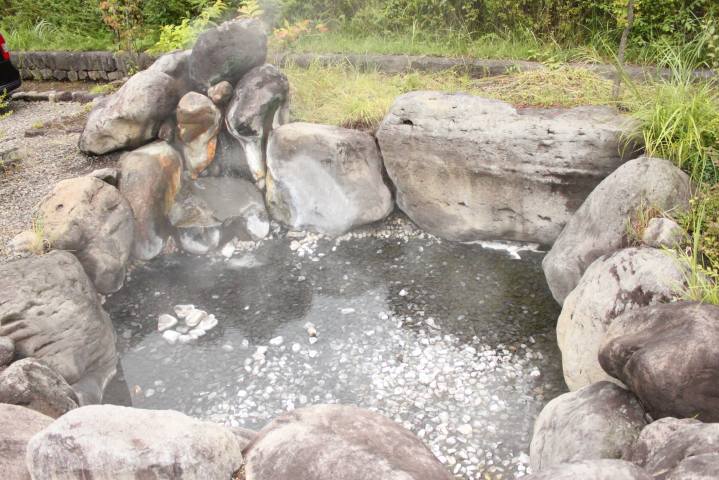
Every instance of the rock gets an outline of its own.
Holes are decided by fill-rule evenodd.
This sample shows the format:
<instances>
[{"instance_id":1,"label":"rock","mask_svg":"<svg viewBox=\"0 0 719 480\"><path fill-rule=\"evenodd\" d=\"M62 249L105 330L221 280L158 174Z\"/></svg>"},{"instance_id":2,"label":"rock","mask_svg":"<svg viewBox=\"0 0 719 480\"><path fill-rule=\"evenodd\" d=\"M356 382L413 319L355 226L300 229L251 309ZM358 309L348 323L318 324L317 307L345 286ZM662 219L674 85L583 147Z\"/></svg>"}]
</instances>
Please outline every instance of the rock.
<instances>
[{"instance_id":1,"label":"rock","mask_svg":"<svg viewBox=\"0 0 719 480\"><path fill-rule=\"evenodd\" d=\"M218 321L214 314L207 315L207 317L200 321L198 328L204 332L208 332L217 326Z\"/></svg>"},{"instance_id":2,"label":"rock","mask_svg":"<svg viewBox=\"0 0 719 480\"><path fill-rule=\"evenodd\" d=\"M158 319L158 331L163 332L171 328L175 327L178 323L178 319L171 315L165 314L161 314Z\"/></svg>"},{"instance_id":3,"label":"rock","mask_svg":"<svg viewBox=\"0 0 719 480\"><path fill-rule=\"evenodd\" d=\"M620 383L605 373L598 361L599 349L614 319L623 313L649 305L669 302L685 281L685 273L678 262L669 253L649 248L628 248L597 259L587 270L577 286L566 299L557 324L558 345L561 351L565 381L571 390L576 390L589 384L604 380Z\"/></svg>"},{"instance_id":4,"label":"rock","mask_svg":"<svg viewBox=\"0 0 719 480\"><path fill-rule=\"evenodd\" d=\"M206 89L225 80L234 85L242 77L253 68L264 63L267 55L267 37L259 20L247 20L228 21L217 27L204 31L198 38L192 50L189 62L190 76L197 85Z\"/></svg>"},{"instance_id":5,"label":"rock","mask_svg":"<svg viewBox=\"0 0 719 480\"><path fill-rule=\"evenodd\" d=\"M392 195L382 179L382 159L373 137L362 132L337 127L302 123L291 123L276 129L270 139L268 150L268 164L267 203L272 217L297 230L310 230L334 236L342 235L354 227L384 219L393 209Z\"/></svg>"},{"instance_id":6,"label":"rock","mask_svg":"<svg viewBox=\"0 0 719 480\"><path fill-rule=\"evenodd\" d=\"M176 228L178 243L186 252L201 255L218 249L235 238L246 241L263 239L269 232L270 224L262 195L255 185L244 179L224 177L205 177L186 185L172 209L170 216L171 223Z\"/></svg>"},{"instance_id":7,"label":"rock","mask_svg":"<svg viewBox=\"0 0 719 480\"><path fill-rule=\"evenodd\" d=\"M289 82L285 75L272 65L263 65L248 72L237 85L227 111L225 122L229 133L239 142L242 147L245 157L255 181L262 181L266 174L266 154L264 150L271 132L273 128L288 122L289 118Z\"/></svg>"},{"instance_id":8,"label":"rock","mask_svg":"<svg viewBox=\"0 0 719 480\"><path fill-rule=\"evenodd\" d=\"M11 363L13 360L15 352L15 348L14 341L10 337L6 337L2 336L4 337L0 337L0 367L3 367Z\"/></svg>"},{"instance_id":9,"label":"rock","mask_svg":"<svg viewBox=\"0 0 719 480\"><path fill-rule=\"evenodd\" d=\"M163 338L170 344L173 345L178 341L181 336L182 335L178 332L173 330L167 330L162 333Z\"/></svg>"},{"instance_id":10,"label":"rock","mask_svg":"<svg viewBox=\"0 0 719 480\"><path fill-rule=\"evenodd\" d=\"M573 109L516 109L506 103L463 94L449 94L437 92L412 92L398 98L376 133L389 176L395 185L398 205L421 228L440 237L455 241L504 240L552 244L570 217L599 182L629 158L631 148L626 148L627 155L620 155L620 138L627 118L606 107L581 107Z\"/></svg>"},{"instance_id":11,"label":"rock","mask_svg":"<svg viewBox=\"0 0 719 480\"><path fill-rule=\"evenodd\" d=\"M185 161L185 167L191 174L194 179L211 164L215 157L217 141L222 114L209 98L196 92L191 92L183 96L178 105L176 114L180 140Z\"/></svg>"},{"instance_id":12,"label":"rock","mask_svg":"<svg viewBox=\"0 0 719 480\"><path fill-rule=\"evenodd\" d=\"M230 428L240 442L243 450L253 442L257 436L257 432L245 428L239 427Z\"/></svg>"},{"instance_id":13,"label":"rock","mask_svg":"<svg viewBox=\"0 0 719 480\"><path fill-rule=\"evenodd\" d=\"M543 269L554 298L561 304L578 283L585 270L600 256L611 253L628 245L627 226L640 209L649 206L664 211L679 211L688 206L691 195L691 187L689 177L667 160L643 157L626 163L603 181L589 196L569 222L543 261Z\"/></svg>"},{"instance_id":14,"label":"rock","mask_svg":"<svg viewBox=\"0 0 719 480\"><path fill-rule=\"evenodd\" d=\"M73 480L82 478L103 479L164 479L179 478L190 480L230 479L243 463L241 443L231 431L219 425L200 421L177 412L134 409L120 406L103 405L79 408L66 414L30 440L27 449L27 464L34 478L51 478L55 480Z\"/></svg>"},{"instance_id":15,"label":"rock","mask_svg":"<svg viewBox=\"0 0 719 480\"><path fill-rule=\"evenodd\" d=\"M136 222L133 257L143 260L152 259L161 252L171 231L167 216L181 187L182 163L180 155L166 142L156 142L124 155L120 160L121 172L120 191L131 205Z\"/></svg>"},{"instance_id":16,"label":"rock","mask_svg":"<svg viewBox=\"0 0 719 480\"><path fill-rule=\"evenodd\" d=\"M664 419L649 425L642 432L635 446L635 450L628 457L639 466L644 468L655 480L708 480L717 478L719 470L719 423L706 424L692 421L672 419Z\"/></svg>"},{"instance_id":17,"label":"rock","mask_svg":"<svg viewBox=\"0 0 719 480\"><path fill-rule=\"evenodd\" d=\"M76 394L67 382L56 372L44 363L33 358L26 358L12 364L0 373L0 403L10 404L23 406L53 418L56 418L79 406Z\"/></svg>"},{"instance_id":18,"label":"rock","mask_svg":"<svg viewBox=\"0 0 719 480\"><path fill-rule=\"evenodd\" d=\"M185 322L188 327L197 327L200 323L208 318L208 313L202 310L196 309L186 315Z\"/></svg>"},{"instance_id":19,"label":"rock","mask_svg":"<svg viewBox=\"0 0 719 480\"><path fill-rule=\"evenodd\" d=\"M532 472L539 472L558 464L598 459L620 459L627 455L645 425L644 410L635 396L630 392L610 382L599 382L573 392L564 394L551 401L542 411L536 421L530 451Z\"/></svg>"},{"instance_id":20,"label":"rock","mask_svg":"<svg viewBox=\"0 0 719 480\"><path fill-rule=\"evenodd\" d=\"M628 312L614 320L608 330L599 352L599 362L606 372L625 383L639 398L653 418L670 417L691 417L707 422L719 422L719 307L705 304L681 302L664 305L656 305Z\"/></svg>"},{"instance_id":21,"label":"rock","mask_svg":"<svg viewBox=\"0 0 719 480\"><path fill-rule=\"evenodd\" d=\"M77 257L99 292L105 294L118 291L124 283L127 265L132 249L135 225L132 209L118 189L93 176L86 176L61 181L40 202L36 216L41 221L44 238L53 249L70 251Z\"/></svg>"},{"instance_id":22,"label":"rock","mask_svg":"<svg viewBox=\"0 0 719 480\"><path fill-rule=\"evenodd\" d=\"M99 179L106 183L115 187L119 187L119 177L120 173L119 169L111 167L93 170L88 176L94 177Z\"/></svg>"},{"instance_id":23,"label":"rock","mask_svg":"<svg viewBox=\"0 0 719 480\"><path fill-rule=\"evenodd\" d=\"M612 459L603 459L601 460L592 460L573 463L567 463L554 466L541 472L522 477L525 480L653 480L651 476L635 465L625 461Z\"/></svg>"},{"instance_id":24,"label":"rock","mask_svg":"<svg viewBox=\"0 0 719 480\"><path fill-rule=\"evenodd\" d=\"M647 245L656 248L673 248L685 240L686 234L682 228L673 220L666 218L653 218L648 223L642 235L642 242Z\"/></svg>"},{"instance_id":25,"label":"rock","mask_svg":"<svg viewBox=\"0 0 719 480\"><path fill-rule=\"evenodd\" d=\"M156 138L160 126L165 119L173 113L180 97L175 80L168 75L156 70L144 70L133 76L115 93L100 100L91 112L79 141L79 149L85 153L98 155L121 149L136 148Z\"/></svg>"},{"instance_id":26,"label":"rock","mask_svg":"<svg viewBox=\"0 0 719 480\"><path fill-rule=\"evenodd\" d=\"M225 105L229 101L233 94L233 88L232 84L226 81L222 81L215 85L214 85L207 90L207 95L212 101L215 105L220 106Z\"/></svg>"},{"instance_id":27,"label":"rock","mask_svg":"<svg viewBox=\"0 0 719 480\"><path fill-rule=\"evenodd\" d=\"M53 419L27 408L13 405L0 404L0 451L0 471L4 480L31 480L25 461L27 444L34 434L42 430L52 423Z\"/></svg>"},{"instance_id":28,"label":"rock","mask_svg":"<svg viewBox=\"0 0 719 480\"><path fill-rule=\"evenodd\" d=\"M171 77L175 80L178 93L178 98L182 96L186 93L192 90L193 84L190 79L189 68L189 61L192 50L179 50L165 54L159 57L148 69L161 72Z\"/></svg>"},{"instance_id":29,"label":"rock","mask_svg":"<svg viewBox=\"0 0 719 480\"><path fill-rule=\"evenodd\" d=\"M8 249L17 257L26 257L32 255L39 255L45 253L46 247L44 240L40 235L38 231L23 231L14 237L8 244Z\"/></svg>"},{"instance_id":30,"label":"rock","mask_svg":"<svg viewBox=\"0 0 719 480\"><path fill-rule=\"evenodd\" d=\"M215 159L203 173L203 176L215 176L238 177L254 181L254 177L246 158L245 150L242 143L231 135L223 124L218 137Z\"/></svg>"},{"instance_id":31,"label":"rock","mask_svg":"<svg viewBox=\"0 0 719 480\"><path fill-rule=\"evenodd\" d=\"M117 360L114 331L109 316L102 308L96 291L76 257L65 251L54 251L46 255L13 261L0 266L0 336L8 336L14 341L17 354L23 357L34 357L45 362L71 385L77 394L80 404L99 402L102 398L105 386L115 373Z\"/></svg>"},{"instance_id":32,"label":"rock","mask_svg":"<svg viewBox=\"0 0 719 480\"><path fill-rule=\"evenodd\" d=\"M254 440L246 449L245 480L352 480L446 480L453 478L418 438L408 431L381 415L354 407L334 405L322 405L296 410L278 417L259 432Z\"/></svg>"},{"instance_id":33,"label":"rock","mask_svg":"<svg viewBox=\"0 0 719 480\"><path fill-rule=\"evenodd\" d=\"M178 305L174 306L174 311L178 318L183 319L185 319L191 312L195 310L195 306L193 305L188 304L186 305Z\"/></svg>"}]
</instances>

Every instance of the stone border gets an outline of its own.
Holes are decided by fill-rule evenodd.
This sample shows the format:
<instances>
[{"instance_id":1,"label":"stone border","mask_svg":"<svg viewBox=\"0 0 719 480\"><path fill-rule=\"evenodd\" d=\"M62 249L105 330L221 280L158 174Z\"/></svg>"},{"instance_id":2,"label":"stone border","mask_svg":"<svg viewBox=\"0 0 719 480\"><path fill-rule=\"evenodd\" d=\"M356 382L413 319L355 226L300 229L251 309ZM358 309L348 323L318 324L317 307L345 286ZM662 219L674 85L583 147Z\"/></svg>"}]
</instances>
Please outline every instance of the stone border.
<instances>
[{"instance_id":1,"label":"stone border","mask_svg":"<svg viewBox=\"0 0 719 480\"><path fill-rule=\"evenodd\" d=\"M295 65L305 68L316 62L326 65L350 64L362 70L375 70L390 74L404 73L412 71L433 72L453 70L465 73L474 78L483 78L515 72L539 70L547 68L543 63L528 61L457 58L399 55L286 53L271 55L270 62L280 66ZM156 60L157 56L145 53L137 54L106 52L18 52L13 56L24 80L93 81L111 81L120 79L148 67ZM627 74L636 81L651 78L669 78L671 70L640 66L627 66ZM571 66L586 68L608 79L616 79L616 69L613 65L603 64L571 63ZM694 72L695 79L717 78L717 73L710 70L699 70Z\"/></svg>"}]
</instances>

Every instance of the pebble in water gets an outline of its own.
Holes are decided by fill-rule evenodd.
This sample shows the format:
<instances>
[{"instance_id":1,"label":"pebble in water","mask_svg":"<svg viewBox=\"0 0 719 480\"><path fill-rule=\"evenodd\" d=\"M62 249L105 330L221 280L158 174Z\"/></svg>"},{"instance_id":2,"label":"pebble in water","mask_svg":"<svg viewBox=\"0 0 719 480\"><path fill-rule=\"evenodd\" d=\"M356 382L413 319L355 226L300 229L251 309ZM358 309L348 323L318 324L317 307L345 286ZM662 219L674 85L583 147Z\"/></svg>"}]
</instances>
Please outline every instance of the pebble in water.
<instances>
[{"instance_id":1,"label":"pebble in water","mask_svg":"<svg viewBox=\"0 0 719 480\"><path fill-rule=\"evenodd\" d=\"M185 318L185 322L188 327L195 327L199 325L203 321L207 320L208 316L207 312L197 309L193 309Z\"/></svg>"},{"instance_id":2,"label":"pebble in water","mask_svg":"<svg viewBox=\"0 0 719 480\"><path fill-rule=\"evenodd\" d=\"M177 305L174 307L174 311L178 318L183 319L185 319L191 312L195 310L195 306L193 305Z\"/></svg>"},{"instance_id":3,"label":"pebble in water","mask_svg":"<svg viewBox=\"0 0 719 480\"><path fill-rule=\"evenodd\" d=\"M178 321L177 319L171 315L167 314L161 314L158 319L158 331L163 332L177 325Z\"/></svg>"}]
</instances>

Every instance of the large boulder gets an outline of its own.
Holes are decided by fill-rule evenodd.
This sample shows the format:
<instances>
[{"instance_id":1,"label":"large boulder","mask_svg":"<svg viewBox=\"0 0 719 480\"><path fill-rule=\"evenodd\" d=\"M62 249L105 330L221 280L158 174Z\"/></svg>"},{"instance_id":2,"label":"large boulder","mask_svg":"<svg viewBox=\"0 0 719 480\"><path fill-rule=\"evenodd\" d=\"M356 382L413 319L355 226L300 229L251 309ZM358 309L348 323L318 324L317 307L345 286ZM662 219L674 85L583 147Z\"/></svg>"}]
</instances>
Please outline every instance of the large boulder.
<instances>
[{"instance_id":1,"label":"large boulder","mask_svg":"<svg viewBox=\"0 0 719 480\"><path fill-rule=\"evenodd\" d=\"M170 221L176 230L176 237L181 248L189 253L199 255L208 253L221 247L228 242L236 238L243 241L255 241L266 237L269 232L270 224L262 194L253 183L243 179L226 177L206 177L185 185L170 213Z\"/></svg>"},{"instance_id":2,"label":"large boulder","mask_svg":"<svg viewBox=\"0 0 719 480\"><path fill-rule=\"evenodd\" d=\"M128 261L131 253L134 236L134 217L129 204L115 187L95 177L87 176L64 180L58 183L53 189L39 204L37 216L41 223L43 236L51 248L70 251L77 256L98 291L105 294L119 290L123 285Z\"/></svg>"},{"instance_id":3,"label":"large boulder","mask_svg":"<svg viewBox=\"0 0 719 480\"><path fill-rule=\"evenodd\" d=\"M596 188L572 217L543 261L543 269L554 298L561 304L578 283L584 272L596 259L628 245L627 228L642 208L651 208L663 211L678 211L688 206L692 192L689 177L667 160L643 157L626 163L609 176Z\"/></svg>"},{"instance_id":4,"label":"large boulder","mask_svg":"<svg viewBox=\"0 0 719 480\"><path fill-rule=\"evenodd\" d=\"M227 130L226 126L223 124L218 135L216 155L215 153L215 159L203 173L202 176L215 176L238 177L256 181L246 157L245 147L241 141L232 136ZM264 159L264 157L255 157L255 159L260 158Z\"/></svg>"},{"instance_id":5,"label":"large boulder","mask_svg":"<svg viewBox=\"0 0 719 480\"><path fill-rule=\"evenodd\" d=\"M245 451L245 480L450 480L452 476L417 437L392 421L378 414L354 407L334 405L321 405L293 411L277 418L260 431L255 439Z\"/></svg>"},{"instance_id":6,"label":"large boulder","mask_svg":"<svg viewBox=\"0 0 719 480\"><path fill-rule=\"evenodd\" d=\"M530 449L531 468L533 472L539 472L558 464L597 459L620 459L627 455L646 423L644 410L635 396L630 392L610 382L599 382L573 392L564 394L551 401L542 411L536 421Z\"/></svg>"},{"instance_id":7,"label":"large boulder","mask_svg":"<svg viewBox=\"0 0 719 480\"><path fill-rule=\"evenodd\" d=\"M397 188L397 201L400 208L422 228L442 238L458 241L493 240L501 239L551 244L574 212L600 181L629 158L630 148L622 155L619 143L625 118L612 109L601 107L584 107L567 110L545 109L516 109L506 103L468 95L433 92L413 92L399 97L380 126L377 136L388 173Z\"/></svg>"},{"instance_id":8,"label":"large boulder","mask_svg":"<svg viewBox=\"0 0 719 480\"><path fill-rule=\"evenodd\" d=\"M166 74L175 79L179 98L192 89L194 83L190 80L189 69L189 61L192 50L178 50L161 56L147 69L158 71Z\"/></svg>"},{"instance_id":9,"label":"large boulder","mask_svg":"<svg viewBox=\"0 0 719 480\"><path fill-rule=\"evenodd\" d=\"M253 68L264 63L267 55L267 38L261 23L257 20L246 19L226 22L217 27L205 31L198 38L192 50L189 62L190 76L197 86L204 90L222 81L227 81L234 85L244 75Z\"/></svg>"},{"instance_id":10,"label":"large boulder","mask_svg":"<svg viewBox=\"0 0 719 480\"><path fill-rule=\"evenodd\" d=\"M158 69L142 71L132 77L115 93L99 101L88 117L87 122L79 142L79 149L85 153L97 155L123 149L136 148L156 138L161 125L165 119L173 113L180 97L176 80Z\"/></svg>"},{"instance_id":11,"label":"large boulder","mask_svg":"<svg viewBox=\"0 0 719 480\"><path fill-rule=\"evenodd\" d=\"M577 286L566 299L557 324L557 339L561 351L565 381L571 390L576 390L587 385L603 380L619 382L605 373L598 361L599 349L613 321L621 314L646 306L671 301L685 280L685 273L677 260L668 253L661 250L648 248L629 248L598 258L587 270Z\"/></svg>"},{"instance_id":12,"label":"large boulder","mask_svg":"<svg viewBox=\"0 0 719 480\"><path fill-rule=\"evenodd\" d=\"M7 337L0 336L0 368L5 366L9 364L13 361L15 354L15 347L14 342L11 338Z\"/></svg>"},{"instance_id":13,"label":"large boulder","mask_svg":"<svg viewBox=\"0 0 719 480\"><path fill-rule=\"evenodd\" d=\"M159 141L126 154L121 159L120 191L130 203L136 222L133 254L135 258L146 260L152 259L162 251L171 231L168 216L181 186L182 172L182 159L178 152L166 142Z\"/></svg>"},{"instance_id":14,"label":"large boulder","mask_svg":"<svg viewBox=\"0 0 719 480\"><path fill-rule=\"evenodd\" d=\"M337 127L304 123L292 123L277 128L271 137L268 152L267 201L271 216L297 230L311 230L330 235L341 235L354 227L380 220L387 216L393 209L392 196L382 177L382 159L372 136L362 132Z\"/></svg>"},{"instance_id":15,"label":"large boulder","mask_svg":"<svg viewBox=\"0 0 719 480\"><path fill-rule=\"evenodd\" d=\"M261 182L266 174L266 164L265 151L270 133L274 127L287 123L289 115L289 82L284 74L272 65L263 65L248 72L236 86L232 99L228 107L225 120L228 131L241 145L255 181Z\"/></svg>"},{"instance_id":16,"label":"large boulder","mask_svg":"<svg viewBox=\"0 0 719 480\"><path fill-rule=\"evenodd\" d=\"M57 418L78 406L76 394L63 377L41 361L34 358L25 358L14 363L0 373L0 403L18 405L26 407L53 418Z\"/></svg>"},{"instance_id":17,"label":"large boulder","mask_svg":"<svg viewBox=\"0 0 719 480\"><path fill-rule=\"evenodd\" d=\"M185 167L194 179L214 161L217 147L217 137L220 130L222 115L220 111L207 96L195 92L191 92L183 96L178 105L176 114L179 140L181 145L185 162Z\"/></svg>"},{"instance_id":18,"label":"large boulder","mask_svg":"<svg viewBox=\"0 0 719 480\"><path fill-rule=\"evenodd\" d=\"M16 352L19 356L34 357L45 362L71 385L77 394L80 404L100 402L105 387L116 371L117 356L115 346L115 334L108 314L102 309L97 292L76 257L65 251L54 251L46 255L13 261L0 266L0 336L7 336L14 340Z\"/></svg>"},{"instance_id":19,"label":"large boulder","mask_svg":"<svg viewBox=\"0 0 719 480\"><path fill-rule=\"evenodd\" d=\"M606 372L625 383L640 399L653 418L670 417L691 417L707 422L719 422L719 306L685 302L670 304L656 305L629 312L615 319L609 328L599 354L599 362Z\"/></svg>"},{"instance_id":20,"label":"large boulder","mask_svg":"<svg viewBox=\"0 0 719 480\"><path fill-rule=\"evenodd\" d=\"M628 459L643 468L656 480L711 480L716 479L719 472L719 423L706 424L690 420L679 420L671 418L666 418L653 423L644 429Z\"/></svg>"},{"instance_id":21,"label":"large boulder","mask_svg":"<svg viewBox=\"0 0 719 480\"><path fill-rule=\"evenodd\" d=\"M229 480L242 464L242 446L231 430L216 424L197 420L177 412L134 409L120 406L103 405L79 408L68 413L32 438L27 447L27 465L34 479L75 480L87 479L100 480L131 479Z\"/></svg>"},{"instance_id":22,"label":"large boulder","mask_svg":"<svg viewBox=\"0 0 719 480\"><path fill-rule=\"evenodd\" d=\"M31 478L25 463L26 455L26 448L29 441L34 435L52 423L53 419L37 412L20 406L4 404L0 403L0 471L2 480L30 480Z\"/></svg>"},{"instance_id":23,"label":"large boulder","mask_svg":"<svg viewBox=\"0 0 719 480\"><path fill-rule=\"evenodd\" d=\"M522 477L525 480L654 480L651 476L637 466L625 461L610 459L602 459L557 465L541 472Z\"/></svg>"}]
</instances>

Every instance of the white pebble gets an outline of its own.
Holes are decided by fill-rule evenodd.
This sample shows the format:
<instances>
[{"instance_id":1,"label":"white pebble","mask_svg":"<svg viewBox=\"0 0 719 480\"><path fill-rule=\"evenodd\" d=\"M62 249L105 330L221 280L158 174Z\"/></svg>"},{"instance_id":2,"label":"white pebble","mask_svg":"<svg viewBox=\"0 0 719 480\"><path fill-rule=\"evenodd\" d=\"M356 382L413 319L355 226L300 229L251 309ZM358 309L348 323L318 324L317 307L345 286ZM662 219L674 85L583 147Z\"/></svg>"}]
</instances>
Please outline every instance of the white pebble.
<instances>
[{"instance_id":1,"label":"white pebble","mask_svg":"<svg viewBox=\"0 0 719 480\"><path fill-rule=\"evenodd\" d=\"M178 321L174 316L167 314L161 314L158 319L158 328L157 326L159 332L163 332L177 325Z\"/></svg>"}]
</instances>

